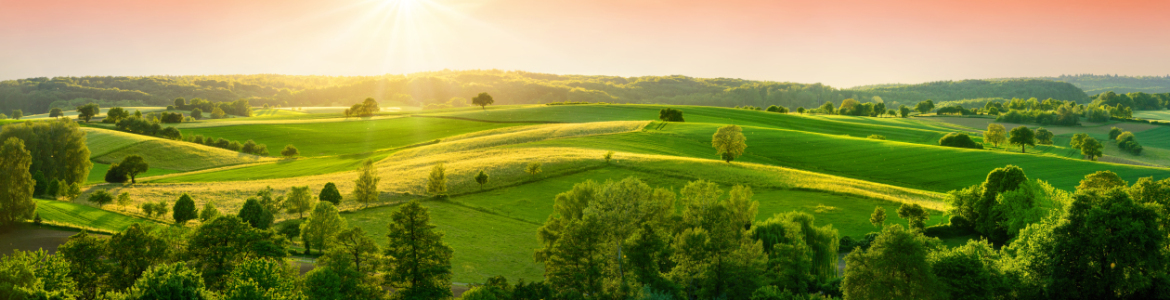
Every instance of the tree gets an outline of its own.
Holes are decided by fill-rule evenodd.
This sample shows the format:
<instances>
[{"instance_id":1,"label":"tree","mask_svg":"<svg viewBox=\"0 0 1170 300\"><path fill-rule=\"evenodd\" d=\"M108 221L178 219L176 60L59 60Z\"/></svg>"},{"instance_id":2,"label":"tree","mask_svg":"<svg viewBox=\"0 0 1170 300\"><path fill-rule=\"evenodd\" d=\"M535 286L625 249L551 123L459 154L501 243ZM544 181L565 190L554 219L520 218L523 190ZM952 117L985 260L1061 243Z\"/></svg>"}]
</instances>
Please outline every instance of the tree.
<instances>
[{"instance_id":1,"label":"tree","mask_svg":"<svg viewBox=\"0 0 1170 300\"><path fill-rule=\"evenodd\" d=\"M1117 188L1126 188L1129 183L1112 171L1104 170L1106 171L1098 171L1085 176L1083 180L1081 180L1076 188L1076 191L1081 192L1086 192L1090 190L1098 190L1105 191Z\"/></svg>"},{"instance_id":2,"label":"tree","mask_svg":"<svg viewBox=\"0 0 1170 300\"><path fill-rule=\"evenodd\" d=\"M1123 133L1123 129L1116 127L1111 127L1111 128L1109 132L1109 139L1112 140L1116 140L1118 136L1119 136Z\"/></svg>"},{"instance_id":3,"label":"tree","mask_svg":"<svg viewBox=\"0 0 1170 300\"><path fill-rule=\"evenodd\" d=\"M119 194L116 200L115 199L116 204L124 209L125 209L126 206L131 204L132 200L130 195L128 192L124 192L120 194Z\"/></svg>"},{"instance_id":4,"label":"tree","mask_svg":"<svg viewBox=\"0 0 1170 300\"><path fill-rule=\"evenodd\" d=\"M979 149L983 149L982 145L977 143L973 140L965 133L953 132L949 133L939 140L939 145L943 146L964 148Z\"/></svg>"},{"instance_id":5,"label":"tree","mask_svg":"<svg viewBox=\"0 0 1170 300\"><path fill-rule=\"evenodd\" d=\"M83 120L88 123L95 116L100 113L100 108L98 104L94 103L89 103L84 105L76 107L79 114L78 118Z\"/></svg>"},{"instance_id":6,"label":"tree","mask_svg":"<svg viewBox=\"0 0 1170 300\"><path fill-rule=\"evenodd\" d=\"M316 206L308 218L301 224L301 237L305 244L307 254L313 245L322 251L327 249L334 236L347 227L346 222L339 214L337 209L330 202L320 202Z\"/></svg>"},{"instance_id":7,"label":"tree","mask_svg":"<svg viewBox=\"0 0 1170 300\"><path fill-rule=\"evenodd\" d=\"M177 262L172 264L161 264L150 267L130 289L125 299L139 300L158 299L179 299L206 300L219 299L216 295L207 289L199 272L189 269L184 262Z\"/></svg>"},{"instance_id":8,"label":"tree","mask_svg":"<svg viewBox=\"0 0 1170 300\"><path fill-rule=\"evenodd\" d=\"M804 114L805 110L805 108L801 106L796 109L799 114Z\"/></svg>"},{"instance_id":9,"label":"tree","mask_svg":"<svg viewBox=\"0 0 1170 300\"><path fill-rule=\"evenodd\" d=\"M427 188L427 192L432 195L440 197L442 196L446 196L447 188L447 181L445 173L445 168L443 164L439 163L433 167L428 177Z\"/></svg>"},{"instance_id":10,"label":"tree","mask_svg":"<svg viewBox=\"0 0 1170 300\"><path fill-rule=\"evenodd\" d=\"M240 219L245 221L254 228L263 229L261 230L270 228L274 220L273 213L255 198L248 198L237 215Z\"/></svg>"},{"instance_id":11,"label":"tree","mask_svg":"<svg viewBox=\"0 0 1170 300\"><path fill-rule=\"evenodd\" d=\"M1003 125L993 123L989 124L987 129L984 133L984 141L993 144L996 148L1002 143L1006 141L1006 136L1007 132Z\"/></svg>"},{"instance_id":12,"label":"tree","mask_svg":"<svg viewBox=\"0 0 1170 300\"><path fill-rule=\"evenodd\" d=\"M406 299L441 299L451 297L451 265L452 249L442 241L444 234L435 230L435 226L429 222L430 218L428 210L419 204L416 199L401 206L391 214L391 221L388 232L388 244L385 250L385 255L396 259L386 270L385 281L388 285L395 289L397 298Z\"/></svg>"},{"instance_id":13,"label":"tree","mask_svg":"<svg viewBox=\"0 0 1170 300\"><path fill-rule=\"evenodd\" d=\"M87 143L86 132L81 130L78 124L68 119L63 119L58 121L28 122L5 125L0 130L0 141L5 141L12 137L19 138L24 144L24 148L32 155L31 162L28 172L35 175L39 170L47 178L63 180L70 183L85 183L94 164L89 159L90 153Z\"/></svg>"},{"instance_id":14,"label":"tree","mask_svg":"<svg viewBox=\"0 0 1170 300\"><path fill-rule=\"evenodd\" d=\"M318 200L329 202L334 204L334 206L339 206L342 199L342 196L334 183L328 182L321 191L318 196Z\"/></svg>"},{"instance_id":15,"label":"tree","mask_svg":"<svg viewBox=\"0 0 1170 300\"><path fill-rule=\"evenodd\" d=\"M68 262L70 271L68 276L74 280L84 299L94 299L98 291L102 278L106 273L108 267L102 258L106 249L106 239L89 236L87 231L83 231L70 237L67 241L57 249L56 255Z\"/></svg>"},{"instance_id":16,"label":"tree","mask_svg":"<svg viewBox=\"0 0 1170 300\"><path fill-rule=\"evenodd\" d=\"M746 147L746 139L742 133L742 129L736 125L728 125L719 128L712 138L712 146L717 150L717 154L728 163L743 154Z\"/></svg>"},{"instance_id":17,"label":"tree","mask_svg":"<svg viewBox=\"0 0 1170 300\"><path fill-rule=\"evenodd\" d=\"M123 183L129 179L124 170L120 166L118 162L111 164L104 177L104 181L111 183Z\"/></svg>"},{"instance_id":18,"label":"tree","mask_svg":"<svg viewBox=\"0 0 1170 300\"><path fill-rule=\"evenodd\" d=\"M326 250L324 255L318 260L318 265L341 271L352 271L360 276L362 280L369 279L382 267L384 258L379 247L365 232L361 227L354 227L338 232L330 247Z\"/></svg>"},{"instance_id":19,"label":"tree","mask_svg":"<svg viewBox=\"0 0 1170 300\"><path fill-rule=\"evenodd\" d=\"M121 120L128 118L131 115L128 111L120 107L113 107L107 111L105 120L102 122L109 123L116 123Z\"/></svg>"},{"instance_id":20,"label":"tree","mask_svg":"<svg viewBox=\"0 0 1170 300\"><path fill-rule=\"evenodd\" d=\"M908 117L908 116L911 111L911 109L905 105L900 105L898 109L899 113L902 118L904 118Z\"/></svg>"},{"instance_id":21,"label":"tree","mask_svg":"<svg viewBox=\"0 0 1170 300\"><path fill-rule=\"evenodd\" d=\"M1038 144L1045 145L1052 145L1053 143L1052 139L1055 135L1050 131L1042 127L1035 130L1035 137Z\"/></svg>"},{"instance_id":22,"label":"tree","mask_svg":"<svg viewBox=\"0 0 1170 300\"><path fill-rule=\"evenodd\" d=\"M1083 133L1074 134L1070 141L1070 148L1081 150L1083 145L1086 140L1091 139L1087 134Z\"/></svg>"},{"instance_id":23,"label":"tree","mask_svg":"<svg viewBox=\"0 0 1170 300\"><path fill-rule=\"evenodd\" d=\"M48 188L48 181L44 175L42 171L38 171L33 175L34 187L34 191L33 196L44 196Z\"/></svg>"},{"instance_id":24,"label":"tree","mask_svg":"<svg viewBox=\"0 0 1170 300\"><path fill-rule=\"evenodd\" d=\"M834 114L835 112L834 104L831 101L827 101L817 109L821 112L819 113L830 114Z\"/></svg>"},{"instance_id":25,"label":"tree","mask_svg":"<svg viewBox=\"0 0 1170 300\"><path fill-rule=\"evenodd\" d=\"M1103 145L1097 140L1092 138L1088 138L1083 141L1080 148L1082 150L1081 153L1091 160L1095 162L1097 157L1101 157L1103 153L1102 154Z\"/></svg>"},{"instance_id":26,"label":"tree","mask_svg":"<svg viewBox=\"0 0 1170 300\"><path fill-rule=\"evenodd\" d=\"M203 112L202 110L198 108L195 108L191 110L190 116L193 118L197 120L199 120L203 118Z\"/></svg>"},{"instance_id":27,"label":"tree","mask_svg":"<svg viewBox=\"0 0 1170 300\"><path fill-rule=\"evenodd\" d=\"M22 110L18 109L14 109L12 112L12 114L11 118L14 120L18 120L23 117L23 113Z\"/></svg>"},{"instance_id":28,"label":"tree","mask_svg":"<svg viewBox=\"0 0 1170 300\"><path fill-rule=\"evenodd\" d=\"M845 297L851 299L936 299L935 277L932 273L927 257L931 250L931 243L928 238L916 232L904 230L899 224L885 227L869 249L858 249L846 255L846 266L845 277L842 287Z\"/></svg>"},{"instance_id":29,"label":"tree","mask_svg":"<svg viewBox=\"0 0 1170 300\"><path fill-rule=\"evenodd\" d=\"M43 195L55 200L59 198L60 193L61 189L60 182L59 180L49 180L48 179L49 183Z\"/></svg>"},{"instance_id":30,"label":"tree","mask_svg":"<svg viewBox=\"0 0 1170 300\"><path fill-rule=\"evenodd\" d=\"M282 259L288 256L287 239L273 231L254 228L238 217L229 215L216 218L198 227L188 236L187 247L187 254L189 261L202 271L203 278L212 288L219 289L224 285L224 277L231 273L233 269L247 259Z\"/></svg>"},{"instance_id":31,"label":"tree","mask_svg":"<svg viewBox=\"0 0 1170 300\"><path fill-rule=\"evenodd\" d=\"M379 176L372 160L367 159L359 170L359 177L355 180L354 195L356 201L363 204L365 208L368 207L370 203L378 200L379 192L377 186L380 180Z\"/></svg>"},{"instance_id":32,"label":"tree","mask_svg":"<svg viewBox=\"0 0 1170 300\"><path fill-rule=\"evenodd\" d=\"M885 210L882 206L877 206L874 211L871 215L870 222L873 226L881 228L884 227L884 223L887 219L887 215Z\"/></svg>"},{"instance_id":33,"label":"tree","mask_svg":"<svg viewBox=\"0 0 1170 300\"><path fill-rule=\"evenodd\" d=\"M604 159L608 165L613 157L614 152L612 151L607 151L604 156Z\"/></svg>"},{"instance_id":34,"label":"tree","mask_svg":"<svg viewBox=\"0 0 1170 300\"><path fill-rule=\"evenodd\" d=\"M482 190L484 185L488 183L489 177L484 170L480 170L480 172L475 177L476 182L480 185L480 189Z\"/></svg>"},{"instance_id":35,"label":"tree","mask_svg":"<svg viewBox=\"0 0 1170 300\"><path fill-rule=\"evenodd\" d=\"M220 107L216 107L212 109L212 118L222 118L226 116L227 116L227 112L223 112L223 109L219 108Z\"/></svg>"},{"instance_id":36,"label":"tree","mask_svg":"<svg viewBox=\"0 0 1170 300\"><path fill-rule=\"evenodd\" d=\"M199 215L199 220L204 223L208 222L214 219L220 215L219 211L216 207L212 201L208 201L203 207Z\"/></svg>"},{"instance_id":37,"label":"tree","mask_svg":"<svg viewBox=\"0 0 1170 300\"><path fill-rule=\"evenodd\" d=\"M527 166L525 170L527 174L533 175L541 173L542 171L541 166L542 168L542 163L540 162L530 162Z\"/></svg>"},{"instance_id":38,"label":"tree","mask_svg":"<svg viewBox=\"0 0 1170 300\"><path fill-rule=\"evenodd\" d=\"M1003 292L1011 288L1010 283L1000 281L1002 274L996 264L995 257L999 254L992 245L985 240L970 240L965 244L959 247L948 249L940 249L931 254L929 261L931 265L931 270L938 280L936 286L939 298L952 299L996 299L996 292Z\"/></svg>"},{"instance_id":39,"label":"tree","mask_svg":"<svg viewBox=\"0 0 1170 300\"><path fill-rule=\"evenodd\" d=\"M1157 223L1161 217L1150 207L1135 203L1123 188L1116 188L1105 191L1097 190L1076 194L1063 222L1053 230L1052 273L1048 290L1054 299L1101 299L1152 298L1163 293L1161 287L1167 280L1164 270L1167 264L1164 250L1167 244L1167 235L1164 228Z\"/></svg>"},{"instance_id":40,"label":"tree","mask_svg":"<svg viewBox=\"0 0 1170 300\"><path fill-rule=\"evenodd\" d=\"M69 185L69 188L67 194L67 198L70 199L75 199L80 196L81 192L81 186L80 182L73 182L73 183Z\"/></svg>"},{"instance_id":41,"label":"tree","mask_svg":"<svg viewBox=\"0 0 1170 300\"><path fill-rule=\"evenodd\" d=\"M678 109L670 108L664 108L660 110L659 119L663 121L670 122L685 122L682 111Z\"/></svg>"},{"instance_id":42,"label":"tree","mask_svg":"<svg viewBox=\"0 0 1170 300\"><path fill-rule=\"evenodd\" d=\"M266 259L249 259L244 261L231 272L226 279L226 286L223 292L223 300L283 299L290 300L303 298L300 288L300 283L297 277L298 273L296 269L281 261Z\"/></svg>"},{"instance_id":43,"label":"tree","mask_svg":"<svg viewBox=\"0 0 1170 300\"><path fill-rule=\"evenodd\" d=\"M285 202L286 213L293 214L298 214L300 219L304 218L303 213L312 209L314 205L308 186L297 187L293 186L291 191Z\"/></svg>"},{"instance_id":44,"label":"tree","mask_svg":"<svg viewBox=\"0 0 1170 300\"><path fill-rule=\"evenodd\" d=\"M181 131L174 127L169 126L164 128L158 132L158 136L169 139L174 140L182 140L182 136Z\"/></svg>"},{"instance_id":45,"label":"tree","mask_svg":"<svg viewBox=\"0 0 1170 300\"><path fill-rule=\"evenodd\" d=\"M187 107L186 99L182 97L178 97L173 100L173 106L177 109L186 109Z\"/></svg>"},{"instance_id":46,"label":"tree","mask_svg":"<svg viewBox=\"0 0 1170 300\"><path fill-rule=\"evenodd\" d=\"M177 224L184 224L188 221L197 218L198 216L193 199L186 193L183 193L175 203L172 210L172 214L173 218Z\"/></svg>"},{"instance_id":47,"label":"tree","mask_svg":"<svg viewBox=\"0 0 1170 300\"><path fill-rule=\"evenodd\" d=\"M492 96L485 92L482 92L472 99L472 103L475 105L479 105L484 110L486 110L486 105L490 105L494 103Z\"/></svg>"},{"instance_id":48,"label":"tree","mask_svg":"<svg viewBox=\"0 0 1170 300\"><path fill-rule=\"evenodd\" d=\"M299 155L299 153L298 149L294 146L290 144L289 143L281 152L281 154L286 157L290 157Z\"/></svg>"},{"instance_id":49,"label":"tree","mask_svg":"<svg viewBox=\"0 0 1170 300\"><path fill-rule=\"evenodd\" d=\"M136 175L147 172L149 170L149 166L142 156L136 155L131 155L126 157L118 164L118 168L125 174L130 177L132 183L136 183L135 179Z\"/></svg>"},{"instance_id":50,"label":"tree","mask_svg":"<svg viewBox=\"0 0 1170 300\"><path fill-rule=\"evenodd\" d=\"M36 184L28 171L31 164L32 157L29 151L25 150L23 140L16 138L8 138L0 149L0 188L0 204L0 227L10 226L18 222L32 217L36 209L36 203L32 198Z\"/></svg>"},{"instance_id":51,"label":"tree","mask_svg":"<svg viewBox=\"0 0 1170 300\"><path fill-rule=\"evenodd\" d=\"M64 116L63 111L61 108L55 107L50 110L50 114L49 117L56 118L60 118L58 117Z\"/></svg>"},{"instance_id":52,"label":"tree","mask_svg":"<svg viewBox=\"0 0 1170 300\"><path fill-rule=\"evenodd\" d=\"M167 261L171 254L171 247L164 238L146 231L138 223L134 223L124 231L114 234L107 242L104 254L109 266L107 280L112 289L119 290L131 287L150 266Z\"/></svg>"},{"instance_id":53,"label":"tree","mask_svg":"<svg viewBox=\"0 0 1170 300\"><path fill-rule=\"evenodd\" d=\"M1026 152L1025 146L1036 146L1035 134L1032 130L1024 126L1017 126L1011 130L1010 134L1011 134L1009 141L1012 145L1017 145L1021 147L1021 153Z\"/></svg>"},{"instance_id":54,"label":"tree","mask_svg":"<svg viewBox=\"0 0 1170 300\"><path fill-rule=\"evenodd\" d=\"M929 215L923 207L918 204L909 204L903 203L897 211L898 217L909 220L909 229L919 231L923 230L925 227L925 222L929 217Z\"/></svg>"},{"instance_id":55,"label":"tree","mask_svg":"<svg viewBox=\"0 0 1170 300\"><path fill-rule=\"evenodd\" d=\"M99 190L89 194L88 201L92 203L97 204L99 208L106 204L112 203L114 201L114 197L108 191L104 190Z\"/></svg>"}]
</instances>

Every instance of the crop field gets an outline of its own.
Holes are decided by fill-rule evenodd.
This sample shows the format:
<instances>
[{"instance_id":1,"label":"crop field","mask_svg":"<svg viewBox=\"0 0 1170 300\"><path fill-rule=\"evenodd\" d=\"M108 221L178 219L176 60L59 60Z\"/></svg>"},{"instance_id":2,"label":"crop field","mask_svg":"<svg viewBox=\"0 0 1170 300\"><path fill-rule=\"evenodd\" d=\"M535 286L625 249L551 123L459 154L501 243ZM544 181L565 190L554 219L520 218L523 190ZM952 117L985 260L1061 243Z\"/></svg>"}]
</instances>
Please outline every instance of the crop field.
<instances>
[{"instance_id":1,"label":"crop field","mask_svg":"<svg viewBox=\"0 0 1170 300\"><path fill-rule=\"evenodd\" d=\"M94 162L110 164L120 162L126 157L132 155L140 155L153 167L182 171L190 171L239 164L259 162L269 160L274 160L274 158L255 156L234 151L184 142L158 139L154 139L134 144L124 148L93 158Z\"/></svg>"},{"instance_id":2,"label":"crop field","mask_svg":"<svg viewBox=\"0 0 1170 300\"><path fill-rule=\"evenodd\" d=\"M1170 121L1170 110L1147 110L1143 111L1134 111L1133 116L1139 118L1153 120L1165 120Z\"/></svg>"},{"instance_id":3,"label":"crop field","mask_svg":"<svg viewBox=\"0 0 1170 300\"><path fill-rule=\"evenodd\" d=\"M378 153L357 154L323 157L292 159L283 159L269 163L259 164L224 170L208 170L208 172L190 172L173 176L158 177L146 181L158 183L195 182L214 182L245 181L318 175L356 170L365 159L380 160L388 156L391 152L376 152Z\"/></svg>"},{"instance_id":4,"label":"crop field","mask_svg":"<svg viewBox=\"0 0 1170 300\"><path fill-rule=\"evenodd\" d=\"M477 131L520 125L516 123L498 123L429 118L393 118L368 121L358 119L342 122L242 125L182 129L184 135L197 135L243 142L247 140L253 140L259 144L267 144L271 156L279 156L285 145L294 144L303 156L320 156L369 152L429 141L455 135Z\"/></svg>"},{"instance_id":5,"label":"crop field","mask_svg":"<svg viewBox=\"0 0 1170 300\"><path fill-rule=\"evenodd\" d=\"M131 224L151 221L108 211L89 206L60 201L37 199L37 212L46 223L71 227L91 229L104 232L119 232L128 228Z\"/></svg>"},{"instance_id":6,"label":"crop field","mask_svg":"<svg viewBox=\"0 0 1170 300\"><path fill-rule=\"evenodd\" d=\"M105 182L105 174L109 169L111 165L109 164L95 162L85 183L86 184L96 184ZM137 176L138 181L142 181L141 178L146 178L146 177L163 175L176 173L181 171L160 168L152 166L148 171Z\"/></svg>"}]
</instances>

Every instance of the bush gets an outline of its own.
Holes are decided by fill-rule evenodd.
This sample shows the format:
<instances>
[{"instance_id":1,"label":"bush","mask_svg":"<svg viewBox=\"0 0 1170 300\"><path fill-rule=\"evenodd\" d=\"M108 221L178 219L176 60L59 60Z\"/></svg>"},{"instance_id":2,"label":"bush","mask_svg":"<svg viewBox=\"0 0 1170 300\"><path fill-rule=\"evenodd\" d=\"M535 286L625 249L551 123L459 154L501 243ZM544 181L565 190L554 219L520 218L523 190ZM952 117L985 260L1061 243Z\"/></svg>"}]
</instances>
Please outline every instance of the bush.
<instances>
[{"instance_id":1,"label":"bush","mask_svg":"<svg viewBox=\"0 0 1170 300\"><path fill-rule=\"evenodd\" d=\"M294 146L290 144L291 145L286 145L286 146L281 152L282 155L286 157L296 156L300 154L299 153L298 149Z\"/></svg>"},{"instance_id":2,"label":"bush","mask_svg":"<svg viewBox=\"0 0 1170 300\"><path fill-rule=\"evenodd\" d=\"M943 146L964 148L979 149L983 149L982 145L975 142L965 133L950 133L945 136L939 140L939 144Z\"/></svg>"},{"instance_id":3,"label":"bush","mask_svg":"<svg viewBox=\"0 0 1170 300\"><path fill-rule=\"evenodd\" d=\"M181 123L184 117L182 113L174 112L162 112L160 120L163 123Z\"/></svg>"},{"instance_id":4,"label":"bush","mask_svg":"<svg viewBox=\"0 0 1170 300\"><path fill-rule=\"evenodd\" d=\"M883 135L872 134L867 137L867 138L871 139L882 140L886 140L886 137Z\"/></svg>"},{"instance_id":5,"label":"bush","mask_svg":"<svg viewBox=\"0 0 1170 300\"><path fill-rule=\"evenodd\" d=\"M684 122L683 114L681 110L670 108L664 108L660 110L660 114L659 119L663 121L674 122Z\"/></svg>"}]
</instances>

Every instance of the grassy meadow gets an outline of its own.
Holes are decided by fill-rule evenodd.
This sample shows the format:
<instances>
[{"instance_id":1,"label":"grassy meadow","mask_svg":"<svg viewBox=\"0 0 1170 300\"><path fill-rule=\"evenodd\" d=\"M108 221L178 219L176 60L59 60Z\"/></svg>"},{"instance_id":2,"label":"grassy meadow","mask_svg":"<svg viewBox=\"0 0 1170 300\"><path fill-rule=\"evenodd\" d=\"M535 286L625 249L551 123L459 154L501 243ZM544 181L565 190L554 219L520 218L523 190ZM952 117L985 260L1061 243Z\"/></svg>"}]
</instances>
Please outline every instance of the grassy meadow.
<instances>
[{"instance_id":1,"label":"grassy meadow","mask_svg":"<svg viewBox=\"0 0 1170 300\"><path fill-rule=\"evenodd\" d=\"M679 106L687 122L657 122L659 105L528 105L385 111L372 118L343 118L336 108L256 109L254 117L207 120L178 124L184 134L266 144L272 157L259 157L205 146L119 132L100 125L84 128L95 165L81 198L99 189L130 193L135 204L163 200L173 203L183 192L192 195L198 208L212 200L225 214L238 211L246 198L269 186L280 196L295 186L309 186L315 196L326 183L335 183L343 194L341 209L350 226L362 227L380 244L385 244L389 214L402 202L419 199L430 209L432 222L447 234L444 241L454 248L454 282L472 283L496 275L540 281L544 268L531 260L537 246L536 229L551 215L554 196L585 180L601 181L637 177L651 185L677 191L692 180L717 182L725 192L733 185L750 185L759 204L759 221L789 210L815 215L818 224L831 224L840 235L858 238L877 229L867 221L875 206L885 207L890 223L907 224L894 213L902 203L918 203L931 210L927 226L947 223L945 192L982 182L990 170L1010 164L1021 166L1031 179L1043 179L1061 189L1071 189L1088 173L1110 169L1131 182L1148 175L1161 180L1169 175L1170 145L1170 127L1134 128L1147 153L1140 157L1128 156L1107 143L1103 162L1086 161L1066 145L1073 132L1086 132L1102 140L1110 124L1059 129L1053 146L1037 146L1022 154L1017 147L976 150L937 146L938 139L949 132L969 132L977 140L988 119L955 121L944 118L878 118L769 112L713 107ZM99 209L88 204L40 200L44 219L113 231L143 219ZM748 144L745 153L730 164L720 160L710 143L713 132L727 124L741 125ZM145 156L151 168L136 185L101 183L108 165L132 154ZM358 166L366 159L374 160L381 178L379 199L367 208L352 197ZM445 164L450 198L432 201L425 191L428 172L438 163ZM293 143L302 154L295 158L279 158L281 148ZM491 177L482 188L473 178L482 170ZM525 173L528 163L541 162L541 173ZM967 237L945 240L948 245L961 244ZM279 213L279 221L297 217ZM886 140L868 139L869 135L883 135ZM603 158L608 151L615 151L611 160Z\"/></svg>"}]
</instances>

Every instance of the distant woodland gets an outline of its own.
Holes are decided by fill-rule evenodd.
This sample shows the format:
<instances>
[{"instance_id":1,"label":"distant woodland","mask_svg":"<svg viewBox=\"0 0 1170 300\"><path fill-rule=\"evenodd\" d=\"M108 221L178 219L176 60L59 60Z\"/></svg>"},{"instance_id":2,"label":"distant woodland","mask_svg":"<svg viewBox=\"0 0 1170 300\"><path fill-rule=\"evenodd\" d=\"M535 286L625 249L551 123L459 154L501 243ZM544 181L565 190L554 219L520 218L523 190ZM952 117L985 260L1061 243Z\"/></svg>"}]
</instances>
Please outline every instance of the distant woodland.
<instances>
[{"instance_id":1,"label":"distant woodland","mask_svg":"<svg viewBox=\"0 0 1170 300\"><path fill-rule=\"evenodd\" d=\"M1080 74L1076 75L1062 75L1058 77L1043 77L1035 79L1040 79L1067 82L1072 84L1083 90L1090 95L1095 95L1111 91L1120 94L1124 94L1133 92L1156 93L1163 93L1170 92L1170 75L1162 76L1127 76L1109 75Z\"/></svg>"},{"instance_id":2,"label":"distant woodland","mask_svg":"<svg viewBox=\"0 0 1170 300\"><path fill-rule=\"evenodd\" d=\"M179 97L219 102L247 100L253 105L302 106L346 106L371 96L384 106L422 106L437 107L470 105L469 99L482 92L491 93L498 105L561 102L654 103L667 104L723 106L754 106L817 107L828 101L838 104L848 98L869 102L886 103L888 108L925 100L944 101L981 98L1050 98L1084 103L1091 100L1087 94L1072 84L1050 80L1028 79L942 81L911 85L886 85L839 89L817 83L811 84L759 81L724 78L695 78L683 76L655 76L637 77L558 75L517 71L475 70L429 72L400 75L340 77L336 76L242 75L112 77L73 77L33 78L0 82L0 111L20 109L29 114L44 113L55 107L72 110L78 105L93 102L105 107L122 106L167 106Z\"/></svg>"}]
</instances>

